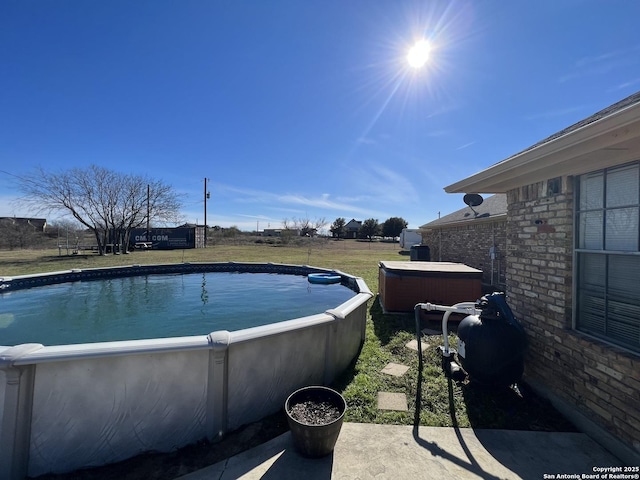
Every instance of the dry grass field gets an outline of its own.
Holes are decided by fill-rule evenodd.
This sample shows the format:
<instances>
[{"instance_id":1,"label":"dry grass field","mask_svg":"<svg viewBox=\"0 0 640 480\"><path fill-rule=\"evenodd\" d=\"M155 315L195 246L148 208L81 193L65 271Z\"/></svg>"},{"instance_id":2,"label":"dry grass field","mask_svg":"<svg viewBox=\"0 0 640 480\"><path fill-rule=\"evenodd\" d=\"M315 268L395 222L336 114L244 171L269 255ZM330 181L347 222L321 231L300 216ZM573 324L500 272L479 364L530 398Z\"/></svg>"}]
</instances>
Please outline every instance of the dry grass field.
<instances>
[{"instance_id":1,"label":"dry grass field","mask_svg":"<svg viewBox=\"0 0 640 480\"><path fill-rule=\"evenodd\" d=\"M66 270L74 268L83 269L136 264L155 264L193 262L264 262L306 265L340 270L344 272L364 278L372 292L377 292L377 269L379 260L407 260L409 256L401 254L398 244L389 242L367 242L352 240L334 240L318 238L305 240L298 244L281 246L262 243L222 244L212 245L205 249L165 250L137 251L126 254L101 256L95 253L88 252L77 255L67 255L66 249L0 251L0 277Z\"/></svg>"}]
</instances>

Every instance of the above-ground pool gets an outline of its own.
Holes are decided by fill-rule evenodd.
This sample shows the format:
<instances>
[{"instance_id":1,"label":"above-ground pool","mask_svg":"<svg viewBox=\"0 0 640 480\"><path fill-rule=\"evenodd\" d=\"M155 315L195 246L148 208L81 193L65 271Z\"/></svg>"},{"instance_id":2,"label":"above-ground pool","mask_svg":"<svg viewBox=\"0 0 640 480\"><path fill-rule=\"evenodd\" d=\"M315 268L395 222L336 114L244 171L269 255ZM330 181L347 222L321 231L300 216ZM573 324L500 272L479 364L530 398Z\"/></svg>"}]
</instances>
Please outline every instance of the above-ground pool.
<instances>
[{"instance_id":1,"label":"above-ground pool","mask_svg":"<svg viewBox=\"0 0 640 480\"><path fill-rule=\"evenodd\" d=\"M21 478L113 463L147 451L170 451L206 438L212 441L225 433L278 411L290 392L307 385L330 383L354 361L364 340L367 302L373 296L362 279L343 273L305 266L269 264L211 263L119 267L0 278L0 478ZM340 275L340 282L324 285L307 282L308 274ZM136 333L125 332L131 325L145 327ZM21 335L15 331L20 324L29 325ZM222 307L221 298L228 299L231 310ZM247 292L254 279L258 293ZM54 313L69 323L63 328ZM23 299L29 299L22 309L16 307ZM111 301L110 306L98 303L99 299ZM214 319L217 310L223 311L222 318ZM93 294L80 293L86 286ZM106 337L96 336L95 331L106 333ZM239 292L249 294L240 300Z\"/></svg>"},{"instance_id":2,"label":"above-ground pool","mask_svg":"<svg viewBox=\"0 0 640 480\"><path fill-rule=\"evenodd\" d=\"M204 335L216 330L233 331L297 318L325 311L342 303L357 294L342 283L318 284L307 281L306 276L271 273L229 271L188 273L150 274L60 283L3 293L0 290L0 345L14 345L34 342L51 345Z\"/></svg>"}]
</instances>

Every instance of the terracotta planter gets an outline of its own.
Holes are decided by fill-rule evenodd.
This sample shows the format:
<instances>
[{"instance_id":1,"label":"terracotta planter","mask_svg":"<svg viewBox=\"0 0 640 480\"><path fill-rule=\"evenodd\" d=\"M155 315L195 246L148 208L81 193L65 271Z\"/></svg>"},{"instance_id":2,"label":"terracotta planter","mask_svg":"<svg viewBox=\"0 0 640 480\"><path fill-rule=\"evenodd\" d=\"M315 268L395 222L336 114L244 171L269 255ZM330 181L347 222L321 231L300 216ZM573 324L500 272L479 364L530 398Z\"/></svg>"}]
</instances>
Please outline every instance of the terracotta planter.
<instances>
[{"instance_id":1,"label":"terracotta planter","mask_svg":"<svg viewBox=\"0 0 640 480\"><path fill-rule=\"evenodd\" d=\"M305 457L316 458L326 456L332 452L339 436L347 406L346 402L341 394L329 388L321 386L308 386L300 389L292 393L285 402L285 411L295 448ZM309 423L295 414L302 408L313 407L314 403L320 407L329 406L336 413L325 420L319 419L317 423Z\"/></svg>"}]
</instances>

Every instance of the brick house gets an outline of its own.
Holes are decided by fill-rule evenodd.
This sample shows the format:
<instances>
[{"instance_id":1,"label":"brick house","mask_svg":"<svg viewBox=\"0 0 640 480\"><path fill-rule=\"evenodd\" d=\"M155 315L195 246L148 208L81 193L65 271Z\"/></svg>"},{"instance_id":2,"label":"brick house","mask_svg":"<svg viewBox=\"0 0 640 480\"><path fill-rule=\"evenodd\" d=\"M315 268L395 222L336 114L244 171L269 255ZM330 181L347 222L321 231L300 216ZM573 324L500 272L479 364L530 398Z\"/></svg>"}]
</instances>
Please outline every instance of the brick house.
<instances>
[{"instance_id":1,"label":"brick house","mask_svg":"<svg viewBox=\"0 0 640 480\"><path fill-rule=\"evenodd\" d=\"M431 260L461 263L483 271L482 284L500 290L505 290L506 270L506 217L507 209L506 194L497 194L484 199L481 205L472 208L466 207L421 226L422 243L430 247Z\"/></svg>"},{"instance_id":2,"label":"brick house","mask_svg":"<svg viewBox=\"0 0 640 480\"><path fill-rule=\"evenodd\" d=\"M506 284L508 303L526 328L530 342L525 365L525 381L550 399L563 414L629 465L640 465L640 96L639 92L482 171L445 188L448 193L501 193L507 196Z\"/></svg>"}]
</instances>

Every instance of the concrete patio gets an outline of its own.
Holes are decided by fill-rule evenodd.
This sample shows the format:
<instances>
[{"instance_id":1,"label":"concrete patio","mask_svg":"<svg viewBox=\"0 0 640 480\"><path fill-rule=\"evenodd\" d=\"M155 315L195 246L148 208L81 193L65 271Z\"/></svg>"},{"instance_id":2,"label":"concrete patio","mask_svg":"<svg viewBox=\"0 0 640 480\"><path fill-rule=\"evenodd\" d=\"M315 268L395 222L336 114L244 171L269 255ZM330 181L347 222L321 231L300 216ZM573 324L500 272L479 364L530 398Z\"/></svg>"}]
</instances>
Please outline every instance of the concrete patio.
<instances>
[{"instance_id":1,"label":"concrete patio","mask_svg":"<svg viewBox=\"0 0 640 480\"><path fill-rule=\"evenodd\" d=\"M497 430L483 430L409 426L345 423L333 453L321 459L307 459L297 453L289 432L246 452L180 478L184 480L276 479L339 480L444 478L461 479L524 479L563 478L604 478L601 474L597 477L581 476L598 474L597 468L622 467L623 463L583 433L567 433Z\"/></svg>"}]
</instances>

